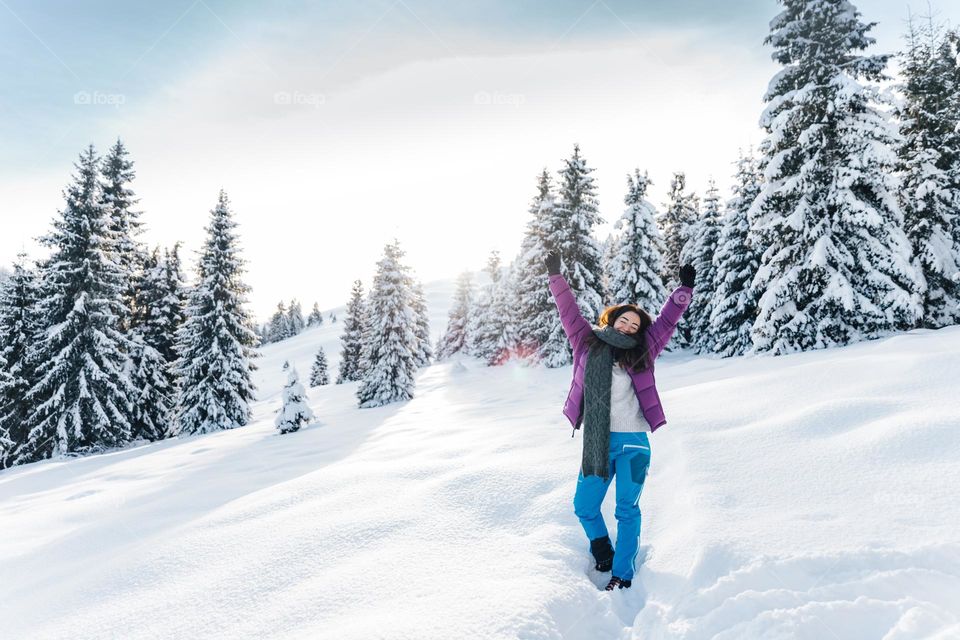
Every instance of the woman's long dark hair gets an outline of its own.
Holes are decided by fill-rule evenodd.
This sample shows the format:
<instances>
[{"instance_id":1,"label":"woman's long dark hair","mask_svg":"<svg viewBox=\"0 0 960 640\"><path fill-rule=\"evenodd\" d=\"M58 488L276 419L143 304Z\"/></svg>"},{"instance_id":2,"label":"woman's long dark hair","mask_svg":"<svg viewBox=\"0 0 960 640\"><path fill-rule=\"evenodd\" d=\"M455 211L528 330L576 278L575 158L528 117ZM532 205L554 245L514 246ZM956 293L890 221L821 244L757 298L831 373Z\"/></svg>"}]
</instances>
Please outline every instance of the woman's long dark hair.
<instances>
[{"instance_id":1,"label":"woman's long dark hair","mask_svg":"<svg viewBox=\"0 0 960 640\"><path fill-rule=\"evenodd\" d=\"M639 345L632 349L621 349L613 347L614 360L624 367L637 371L642 371L650 365L649 354L645 337L646 331L652 323L651 317L641 308L633 304L624 304L607 307L601 314L597 324L602 328L613 325L619 316L629 311L637 313L641 317L640 327L634 335L639 341ZM591 332L586 337L588 347L591 348L601 341Z\"/></svg>"}]
</instances>

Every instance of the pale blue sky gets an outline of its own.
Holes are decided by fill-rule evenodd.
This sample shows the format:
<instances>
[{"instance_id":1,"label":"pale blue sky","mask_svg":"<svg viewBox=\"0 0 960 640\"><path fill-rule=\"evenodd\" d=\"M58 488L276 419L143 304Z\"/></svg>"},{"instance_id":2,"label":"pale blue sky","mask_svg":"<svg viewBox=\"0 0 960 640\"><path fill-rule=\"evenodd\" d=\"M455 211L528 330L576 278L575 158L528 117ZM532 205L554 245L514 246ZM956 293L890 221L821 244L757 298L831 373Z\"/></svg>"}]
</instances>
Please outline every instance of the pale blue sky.
<instances>
[{"instance_id":1,"label":"pale blue sky","mask_svg":"<svg viewBox=\"0 0 960 640\"><path fill-rule=\"evenodd\" d=\"M710 176L726 189L738 147L757 143L763 90L775 68L762 41L779 6L773 0L644 2L589 0L451 2L407 0L340 2L185 0L174 2L0 0L0 214L3 224L0 261L9 262L20 248L38 254L33 238L47 230L80 149L92 141L101 151L122 135L138 166L137 182L149 244L183 240L189 252L200 245L206 214L223 186L234 200L249 266L253 310L263 318L281 297L330 307L342 304L355 277L368 282L384 242L397 235L422 279L454 277L460 269L480 269L490 248L510 259L517 250L537 172L544 166L555 171L577 141L596 170L603 216L611 223L622 211L624 176L636 166L651 172L654 202L659 206L673 170L687 170L692 188L702 192ZM855 3L866 19L878 21L876 52L898 49L908 8L924 13L928 4L873 0ZM960 24L959 3L933 4L943 18Z\"/></svg>"},{"instance_id":2,"label":"pale blue sky","mask_svg":"<svg viewBox=\"0 0 960 640\"><path fill-rule=\"evenodd\" d=\"M452 55L500 54L553 47L568 49L585 39L593 46L603 37L623 38L630 28L638 33L673 27L705 27L716 37L751 38L758 44L773 4L767 0L659 2L542 0L537 2L495 1L467 2L379 0L375 2L257 2L213 0L182 0L178 2L132 2L120 0L90 2L1 0L0 15L0 72L4 79L2 105L8 116L0 122L0 137L7 142L0 151L1 169L22 167L25 161L55 167L87 139L90 128L109 127L113 113L79 108L73 97L81 91L123 95L122 108L132 108L156 98L163 86L190 72L202 60L240 47L255 53L262 46L264 66L272 48L289 44L285 56L295 55L296 44L325 48L332 63L343 53L337 46L372 29L402 42L410 38L432 40L419 54L400 47L384 57L394 64L419 56L443 58ZM365 69L354 65L370 54L370 41L357 45L357 60L341 59L341 73L354 81Z\"/></svg>"}]
</instances>

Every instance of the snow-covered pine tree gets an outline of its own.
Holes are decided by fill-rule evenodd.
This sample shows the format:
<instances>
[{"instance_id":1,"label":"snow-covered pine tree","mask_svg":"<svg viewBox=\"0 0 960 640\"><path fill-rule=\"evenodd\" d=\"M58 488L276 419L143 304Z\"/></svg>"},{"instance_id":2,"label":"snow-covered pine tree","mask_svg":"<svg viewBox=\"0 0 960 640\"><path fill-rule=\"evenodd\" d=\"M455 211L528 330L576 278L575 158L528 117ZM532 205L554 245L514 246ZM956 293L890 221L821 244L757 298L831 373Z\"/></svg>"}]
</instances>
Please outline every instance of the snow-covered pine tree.
<instances>
[{"instance_id":1,"label":"snow-covered pine tree","mask_svg":"<svg viewBox=\"0 0 960 640\"><path fill-rule=\"evenodd\" d=\"M473 293L471 281L472 277L470 271L464 271L457 278L454 303L448 314L448 321L445 333L440 338L436 347L436 359L440 360L448 358L464 349L466 336L466 329L467 321L472 311L472 299Z\"/></svg>"},{"instance_id":2,"label":"snow-covered pine tree","mask_svg":"<svg viewBox=\"0 0 960 640\"><path fill-rule=\"evenodd\" d=\"M750 286L758 268L760 251L750 239L751 223L748 212L761 187L761 176L751 149L746 155L741 152L738 160L732 199L727 202L717 243L717 250L713 257L716 285L710 317L710 333L714 338L713 351L725 357L744 354L753 348L751 331L756 315L758 292Z\"/></svg>"},{"instance_id":3,"label":"snow-covered pine tree","mask_svg":"<svg viewBox=\"0 0 960 640\"><path fill-rule=\"evenodd\" d=\"M604 307L601 289L602 266L600 248L593 234L595 227L602 222L598 209L594 179L590 174L594 171L581 156L579 145L575 145L573 155L564 161L564 166L559 173L559 189L557 202L553 212L557 224L549 224L546 245L556 248L560 253L562 260L562 272L577 300L578 306L585 317L595 322Z\"/></svg>"},{"instance_id":4,"label":"snow-covered pine tree","mask_svg":"<svg viewBox=\"0 0 960 640\"><path fill-rule=\"evenodd\" d=\"M310 377L310 386L313 387L329 384L328 365L324 349L320 347L317 352L311 368Z\"/></svg>"},{"instance_id":5,"label":"snow-covered pine tree","mask_svg":"<svg viewBox=\"0 0 960 640\"><path fill-rule=\"evenodd\" d=\"M568 357L568 342L564 333L548 286L549 281L545 265L548 238L552 236L553 225L559 222L555 215L555 197L549 173L545 168L538 177L537 191L528 211L531 215L524 232L518 261L514 291L514 319L517 338L516 353L521 360L533 363L543 361L549 366L560 366Z\"/></svg>"},{"instance_id":6,"label":"snow-covered pine tree","mask_svg":"<svg viewBox=\"0 0 960 640\"><path fill-rule=\"evenodd\" d=\"M34 363L34 346L40 339L37 311L40 295L35 270L27 264L26 255L21 253L14 264L12 275L0 285L0 359L2 363L2 378L0 382L0 439L8 439L4 455L0 454L0 468L14 464L17 460L17 450L27 439L27 427L31 406L27 399L27 394L36 381Z\"/></svg>"},{"instance_id":7,"label":"snow-covered pine tree","mask_svg":"<svg viewBox=\"0 0 960 640\"><path fill-rule=\"evenodd\" d=\"M307 402L306 391L301 383L295 366L287 366L288 376L282 391L282 407L275 420L275 427L283 434L297 431L302 425L307 424L315 417Z\"/></svg>"},{"instance_id":8,"label":"snow-covered pine tree","mask_svg":"<svg viewBox=\"0 0 960 640\"><path fill-rule=\"evenodd\" d=\"M186 321L178 333L178 347L181 355L177 368L181 381L176 435L200 434L242 426L248 423L255 388L251 381L251 374L256 368L250 360L257 356L252 347L256 340L251 319L244 305L249 288L243 281L243 261L239 254L236 226L226 193L222 189L206 230L207 235L198 263L196 284L191 290Z\"/></svg>"},{"instance_id":9,"label":"snow-covered pine tree","mask_svg":"<svg viewBox=\"0 0 960 640\"><path fill-rule=\"evenodd\" d=\"M685 193L686 179L684 172L675 172L671 181L669 196L663 212L657 219L664 241L665 250L663 264L664 271L662 277L666 289L671 290L679 284L679 267L689 262L689 250L688 245L697 225L698 219L698 203L695 195Z\"/></svg>"},{"instance_id":10,"label":"snow-covered pine tree","mask_svg":"<svg viewBox=\"0 0 960 640\"><path fill-rule=\"evenodd\" d=\"M601 268L602 272L601 281L601 287L604 307L611 305L613 297L610 287L610 271L612 262L621 238L615 233L609 233L605 239L600 243L601 255Z\"/></svg>"},{"instance_id":11,"label":"snow-covered pine tree","mask_svg":"<svg viewBox=\"0 0 960 640\"><path fill-rule=\"evenodd\" d=\"M950 107L956 121L960 121L960 27L955 27L948 32L945 44L955 62L952 75L952 99ZM960 211L960 124L958 124L948 142L948 146L954 150L955 157L950 174L954 192L958 194L956 208ZM953 219L953 239L955 248L960 247L960 212ZM958 270L953 274L952 279L955 285L960 287L960 264ZM960 256L956 259L960 263ZM960 302L957 309L960 310Z\"/></svg>"},{"instance_id":12,"label":"snow-covered pine tree","mask_svg":"<svg viewBox=\"0 0 960 640\"><path fill-rule=\"evenodd\" d=\"M516 354L518 336L513 318L513 314L516 298L515 286L516 276L516 260L504 270L493 289L489 311L493 321L489 326L491 330L488 341L488 355L485 362L489 366L498 366L504 364Z\"/></svg>"},{"instance_id":13,"label":"snow-covered pine tree","mask_svg":"<svg viewBox=\"0 0 960 640\"><path fill-rule=\"evenodd\" d=\"M157 350L145 342L144 335L134 332L130 337L128 374L135 390L132 403L131 424L131 439L161 440L168 435L172 423L176 389L171 384L167 372L167 364Z\"/></svg>"},{"instance_id":14,"label":"snow-covered pine tree","mask_svg":"<svg viewBox=\"0 0 960 640\"><path fill-rule=\"evenodd\" d=\"M128 335L130 343L128 372L137 395L132 400L131 437L155 441L164 437L170 426L176 394L176 387L170 364L156 347L165 345L176 336L167 333L168 329L163 323L161 312L166 294L166 285L164 267L161 262L159 249L155 249L152 253L144 257L136 277Z\"/></svg>"},{"instance_id":15,"label":"snow-covered pine tree","mask_svg":"<svg viewBox=\"0 0 960 640\"><path fill-rule=\"evenodd\" d=\"M307 327L311 327L320 326L323 324L323 316L318 307L318 304L315 302L309 315L307 319Z\"/></svg>"},{"instance_id":16,"label":"snow-covered pine tree","mask_svg":"<svg viewBox=\"0 0 960 640\"><path fill-rule=\"evenodd\" d=\"M491 280L483 289L476 303L468 316L466 339L468 353L484 360L489 367L503 364L513 356L516 347L517 333L513 318L513 308L516 298L514 283L516 276L513 272L513 265L507 269L503 269L498 251L492 251L484 270Z\"/></svg>"},{"instance_id":17,"label":"snow-covered pine tree","mask_svg":"<svg viewBox=\"0 0 960 640\"><path fill-rule=\"evenodd\" d=\"M663 212L656 220L663 235L665 248L662 278L667 291L674 289L679 283L679 270L682 265L689 264L691 260L690 251L692 244L691 240L697 233L699 202L695 194L686 194L686 178L684 172L675 172L671 181L669 196ZM668 351L675 347L689 347L692 341L691 318L685 314L678 323L674 339L667 347Z\"/></svg>"},{"instance_id":18,"label":"snow-covered pine tree","mask_svg":"<svg viewBox=\"0 0 960 640\"><path fill-rule=\"evenodd\" d=\"M483 270L488 275L489 281L482 289L471 312L468 317L466 328L466 352L475 357L487 361L491 355L496 332L493 303L494 294L501 276L501 262L498 250L492 250L488 258L487 264Z\"/></svg>"},{"instance_id":19,"label":"snow-covered pine tree","mask_svg":"<svg viewBox=\"0 0 960 640\"><path fill-rule=\"evenodd\" d=\"M485 359L480 333L480 329L488 315L490 302L489 295L489 291L490 283L486 283L480 290L473 304L470 315L468 316L465 330L466 334L463 352L468 355L481 359Z\"/></svg>"},{"instance_id":20,"label":"snow-covered pine tree","mask_svg":"<svg viewBox=\"0 0 960 640\"><path fill-rule=\"evenodd\" d=\"M330 316L331 323L336 323L337 319L337 318L336 314L331 313Z\"/></svg>"},{"instance_id":21,"label":"snow-covered pine tree","mask_svg":"<svg viewBox=\"0 0 960 640\"><path fill-rule=\"evenodd\" d=\"M303 330L305 323L302 312L302 307L297 299L292 299L287 312L287 320L288 330L291 337L299 334Z\"/></svg>"},{"instance_id":22,"label":"snow-covered pine tree","mask_svg":"<svg viewBox=\"0 0 960 640\"><path fill-rule=\"evenodd\" d=\"M421 282L410 277L411 305L414 316L414 333L417 339L415 351L415 360L418 367L428 366L433 358L433 350L430 339L429 318L427 305Z\"/></svg>"},{"instance_id":23,"label":"snow-covered pine tree","mask_svg":"<svg viewBox=\"0 0 960 640\"><path fill-rule=\"evenodd\" d=\"M693 305L689 321L693 344L699 353L712 353L715 342L710 321L713 304L713 296L716 289L716 270L713 260L717 248L721 222L721 211L720 196L714 181L710 178L703 202L702 210L690 244L689 261L694 267L697 275L696 282L697 295L701 297L701 304Z\"/></svg>"},{"instance_id":24,"label":"snow-covered pine tree","mask_svg":"<svg viewBox=\"0 0 960 640\"><path fill-rule=\"evenodd\" d=\"M357 381L362 379L364 366L363 357L364 334L363 327L368 321L362 283L360 280L355 280L351 290L351 295L346 307L346 315L341 342L342 348L336 384Z\"/></svg>"},{"instance_id":25,"label":"snow-covered pine tree","mask_svg":"<svg viewBox=\"0 0 960 640\"><path fill-rule=\"evenodd\" d=\"M277 304L277 309L271 318L268 323L267 338L267 342L278 342L294 335L291 330L289 314L282 300Z\"/></svg>"},{"instance_id":26,"label":"snow-covered pine tree","mask_svg":"<svg viewBox=\"0 0 960 640\"><path fill-rule=\"evenodd\" d=\"M135 290L147 255L144 246L137 240L143 231L143 224L140 220L141 212L133 209L138 201L130 185L135 177L133 163L128 157L128 152L119 137L101 161L101 179L103 200L109 219L109 226L114 242L115 259L121 271L123 280L122 289L123 303L118 320L118 326L125 331L129 328L130 316L136 313L134 307L136 294Z\"/></svg>"},{"instance_id":27,"label":"snow-covered pine tree","mask_svg":"<svg viewBox=\"0 0 960 640\"><path fill-rule=\"evenodd\" d=\"M149 337L148 341L163 357L168 366L171 382L176 387L175 365L179 357L177 335L186 318L189 290L186 285L179 254L180 244L179 242L169 249L164 249L162 264L162 284L163 296L155 306L153 316L155 321L150 325L156 327L156 332Z\"/></svg>"},{"instance_id":28,"label":"snow-covered pine tree","mask_svg":"<svg viewBox=\"0 0 960 640\"><path fill-rule=\"evenodd\" d=\"M642 174L635 168L634 175L627 175L627 190L624 200L626 207L624 213L614 226L620 232L609 265L610 304L633 303L653 313L661 307L667 295L662 278L665 246L663 238L656 224L657 213L654 206L647 198L646 192L651 182L646 173Z\"/></svg>"},{"instance_id":29,"label":"snow-covered pine tree","mask_svg":"<svg viewBox=\"0 0 960 640\"><path fill-rule=\"evenodd\" d=\"M14 457L17 446L12 438L8 428L4 422L0 421L0 470L14 465ZM0 355L0 391L12 385L12 377L7 372L7 366L5 361Z\"/></svg>"},{"instance_id":30,"label":"snow-covered pine tree","mask_svg":"<svg viewBox=\"0 0 960 640\"><path fill-rule=\"evenodd\" d=\"M116 262L114 237L110 229L109 210L104 206L99 178L100 160L91 144L80 156L73 182L64 192L66 204L50 233L41 240L51 249L51 255L43 264L40 316L45 332L37 348L36 364L39 375L27 398L33 409L28 420L30 431L21 450L20 461L26 462L72 454L100 451L129 441L131 434L131 402L135 392L124 369L128 342L118 325L123 309L124 272Z\"/></svg>"},{"instance_id":31,"label":"snow-covered pine tree","mask_svg":"<svg viewBox=\"0 0 960 640\"><path fill-rule=\"evenodd\" d=\"M756 349L779 354L844 344L881 335L885 331L912 326L922 311L922 276L911 261L911 251L896 195L900 184L894 173L896 132L876 105L884 100L873 83L883 79L888 55L862 56L860 52L875 42L867 33L874 25L861 22L859 13L849 0L780 0L785 9L771 22L771 32L765 42L774 46L773 59L785 67L773 77L765 97L768 103L760 121L768 134L763 144L765 183L751 210L763 255L753 285L763 291L752 333Z\"/></svg>"},{"instance_id":32,"label":"snow-covered pine tree","mask_svg":"<svg viewBox=\"0 0 960 640\"><path fill-rule=\"evenodd\" d=\"M6 425L0 420L0 470L12 466L16 447L16 445ZM4 389L12 385L12 377L7 371L7 363L0 354L0 390Z\"/></svg>"},{"instance_id":33,"label":"snow-covered pine tree","mask_svg":"<svg viewBox=\"0 0 960 640\"><path fill-rule=\"evenodd\" d=\"M362 322L360 329L360 354L359 359L361 372L366 372L370 361L370 347L374 328L371 322ZM371 312L373 303L372 298L372 291L367 291L363 298L363 308L369 313ZM363 373L361 373L361 381L363 377Z\"/></svg>"},{"instance_id":34,"label":"snow-covered pine tree","mask_svg":"<svg viewBox=\"0 0 960 640\"><path fill-rule=\"evenodd\" d=\"M903 99L897 111L903 138L899 148L900 166L903 178L903 188L899 193L904 215L906 232L911 244L915 261L926 282L920 327L937 328L960 322L960 289L951 277L960 269L960 239L954 229L960 225L960 88L957 53L944 29L928 17L926 24L910 21L906 49L901 55L903 83L899 86Z\"/></svg>"},{"instance_id":35,"label":"snow-covered pine tree","mask_svg":"<svg viewBox=\"0 0 960 640\"><path fill-rule=\"evenodd\" d=\"M385 246L383 258L379 261L370 296L366 336L366 366L361 383L356 391L360 408L376 407L397 401L408 400L413 397L415 382L417 337L414 332L415 323L410 290L407 284L405 269L400 261L404 253L396 240Z\"/></svg>"}]
</instances>

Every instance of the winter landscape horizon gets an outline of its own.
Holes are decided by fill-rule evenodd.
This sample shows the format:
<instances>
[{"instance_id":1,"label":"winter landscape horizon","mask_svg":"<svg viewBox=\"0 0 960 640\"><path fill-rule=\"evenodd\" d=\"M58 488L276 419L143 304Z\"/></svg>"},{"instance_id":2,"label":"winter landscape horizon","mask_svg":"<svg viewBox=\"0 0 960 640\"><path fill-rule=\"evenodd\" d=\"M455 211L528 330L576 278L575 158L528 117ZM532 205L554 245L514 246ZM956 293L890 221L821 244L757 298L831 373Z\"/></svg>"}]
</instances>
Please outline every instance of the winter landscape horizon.
<instances>
[{"instance_id":1,"label":"winter landscape horizon","mask_svg":"<svg viewBox=\"0 0 960 640\"><path fill-rule=\"evenodd\" d=\"M610 0L461 3L403 0L338 3L187 0L180 4L0 1L5 142L0 161L0 625L2 638L535 638L960 640L960 403L960 5L863 0L686 0L669 4Z\"/></svg>"}]
</instances>

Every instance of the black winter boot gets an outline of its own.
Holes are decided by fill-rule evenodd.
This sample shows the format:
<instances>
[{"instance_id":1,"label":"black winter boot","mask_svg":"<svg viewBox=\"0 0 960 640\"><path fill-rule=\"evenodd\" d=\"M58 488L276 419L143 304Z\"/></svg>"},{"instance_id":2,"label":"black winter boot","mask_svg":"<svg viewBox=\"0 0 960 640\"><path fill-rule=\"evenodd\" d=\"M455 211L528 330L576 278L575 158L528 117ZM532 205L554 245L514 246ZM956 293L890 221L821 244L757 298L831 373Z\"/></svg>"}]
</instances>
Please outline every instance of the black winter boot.
<instances>
[{"instance_id":1,"label":"black winter boot","mask_svg":"<svg viewBox=\"0 0 960 640\"><path fill-rule=\"evenodd\" d=\"M632 581L623 579L613 576L605 588L606 591L612 591L617 588L623 589L624 588L630 588Z\"/></svg>"},{"instance_id":2,"label":"black winter boot","mask_svg":"<svg viewBox=\"0 0 960 640\"><path fill-rule=\"evenodd\" d=\"M603 537L591 540L591 552L596 562L595 569L600 572L607 572L611 570L614 556L614 550L608 535Z\"/></svg>"}]
</instances>

